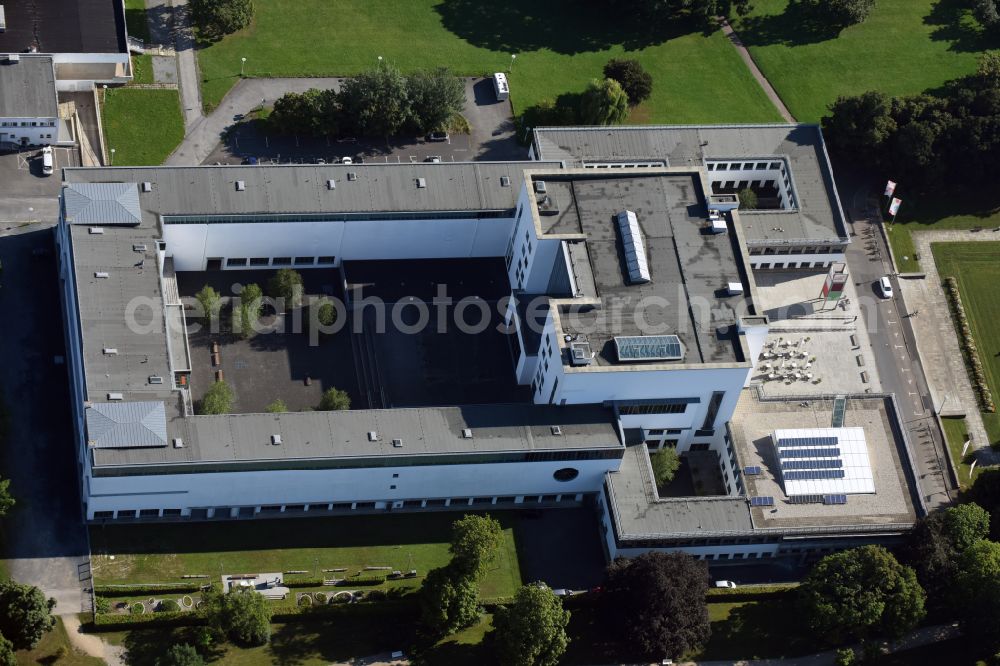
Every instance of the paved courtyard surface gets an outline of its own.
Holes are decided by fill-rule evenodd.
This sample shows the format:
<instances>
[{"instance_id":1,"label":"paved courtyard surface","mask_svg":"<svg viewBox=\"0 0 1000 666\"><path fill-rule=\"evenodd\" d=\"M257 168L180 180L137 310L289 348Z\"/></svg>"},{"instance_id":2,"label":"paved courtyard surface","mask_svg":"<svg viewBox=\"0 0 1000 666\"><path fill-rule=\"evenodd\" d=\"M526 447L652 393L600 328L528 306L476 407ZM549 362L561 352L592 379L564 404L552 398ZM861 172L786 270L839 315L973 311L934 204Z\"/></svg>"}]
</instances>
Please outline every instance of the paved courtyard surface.
<instances>
[{"instance_id":1,"label":"paved courtyard surface","mask_svg":"<svg viewBox=\"0 0 1000 666\"><path fill-rule=\"evenodd\" d=\"M58 195L61 183L60 169L65 166L78 166L76 149L54 148L56 172L50 176L42 175L40 149L0 153L0 231L9 231L40 223L54 224L58 216Z\"/></svg>"},{"instance_id":2,"label":"paved courtyard surface","mask_svg":"<svg viewBox=\"0 0 1000 666\"><path fill-rule=\"evenodd\" d=\"M913 328L917 346L927 372L928 382L935 407L944 415L965 415L967 432L971 435L973 448L981 450L977 455L981 464L1000 464L1000 455L988 449L989 440L981 418L976 397L968 376L942 283L930 247L932 243L955 242L998 241L997 234L986 232L973 233L968 231L950 230L946 231L918 231L912 234L916 250L919 254L925 278L899 279L899 285L910 312L918 312L908 320Z\"/></svg>"}]
</instances>

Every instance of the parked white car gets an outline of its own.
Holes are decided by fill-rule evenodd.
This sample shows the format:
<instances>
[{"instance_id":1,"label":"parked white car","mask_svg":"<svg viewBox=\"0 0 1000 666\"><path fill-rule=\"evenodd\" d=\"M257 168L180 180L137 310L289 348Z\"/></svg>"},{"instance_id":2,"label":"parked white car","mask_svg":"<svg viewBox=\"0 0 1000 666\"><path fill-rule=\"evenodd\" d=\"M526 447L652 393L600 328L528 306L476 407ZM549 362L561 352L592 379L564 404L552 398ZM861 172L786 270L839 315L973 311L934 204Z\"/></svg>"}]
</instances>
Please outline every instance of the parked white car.
<instances>
[{"instance_id":1,"label":"parked white car","mask_svg":"<svg viewBox=\"0 0 1000 666\"><path fill-rule=\"evenodd\" d=\"M54 171L54 156L51 146L44 146L41 153L42 159L42 171L43 175L48 176L52 175Z\"/></svg>"},{"instance_id":2,"label":"parked white car","mask_svg":"<svg viewBox=\"0 0 1000 666\"><path fill-rule=\"evenodd\" d=\"M719 580L714 582L715 588L722 588L733 589L737 588L737 584L735 582L726 580Z\"/></svg>"},{"instance_id":3,"label":"parked white car","mask_svg":"<svg viewBox=\"0 0 1000 666\"><path fill-rule=\"evenodd\" d=\"M890 281L888 276L884 276L878 280L878 287L881 294L883 298L888 299L893 298L893 289Z\"/></svg>"}]
</instances>

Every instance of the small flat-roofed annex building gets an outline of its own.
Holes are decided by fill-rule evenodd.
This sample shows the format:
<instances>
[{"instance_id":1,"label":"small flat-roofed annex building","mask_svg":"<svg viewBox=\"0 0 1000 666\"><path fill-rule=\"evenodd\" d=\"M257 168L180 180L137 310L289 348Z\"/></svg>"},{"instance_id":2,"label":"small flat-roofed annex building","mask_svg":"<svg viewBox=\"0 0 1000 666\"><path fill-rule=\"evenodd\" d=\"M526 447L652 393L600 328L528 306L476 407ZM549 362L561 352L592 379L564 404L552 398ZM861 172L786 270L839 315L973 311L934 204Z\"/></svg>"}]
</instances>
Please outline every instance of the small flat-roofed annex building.
<instances>
[{"instance_id":1,"label":"small flat-roofed annex building","mask_svg":"<svg viewBox=\"0 0 1000 666\"><path fill-rule=\"evenodd\" d=\"M841 261L850 238L820 127L796 123L757 125L588 127L552 127L535 129L531 151L533 159L563 161L569 166L603 170L640 169L663 167L701 168L709 184L711 207L732 212L741 225L753 269L828 267L831 263ZM739 209L738 192L749 188L757 194L758 209Z\"/></svg>"},{"instance_id":2,"label":"small flat-roofed annex building","mask_svg":"<svg viewBox=\"0 0 1000 666\"><path fill-rule=\"evenodd\" d=\"M89 91L97 84L126 84L132 77L131 61L129 54L123 0L4 0L0 5L3 9L4 29L0 31L0 61L4 54L45 54L51 56L55 66L56 88L60 91Z\"/></svg>"},{"instance_id":3,"label":"small flat-roofed annex building","mask_svg":"<svg viewBox=\"0 0 1000 666\"><path fill-rule=\"evenodd\" d=\"M8 147L33 146L58 143L60 130L58 106L53 60L50 56L13 54L0 57L0 146Z\"/></svg>"}]
</instances>

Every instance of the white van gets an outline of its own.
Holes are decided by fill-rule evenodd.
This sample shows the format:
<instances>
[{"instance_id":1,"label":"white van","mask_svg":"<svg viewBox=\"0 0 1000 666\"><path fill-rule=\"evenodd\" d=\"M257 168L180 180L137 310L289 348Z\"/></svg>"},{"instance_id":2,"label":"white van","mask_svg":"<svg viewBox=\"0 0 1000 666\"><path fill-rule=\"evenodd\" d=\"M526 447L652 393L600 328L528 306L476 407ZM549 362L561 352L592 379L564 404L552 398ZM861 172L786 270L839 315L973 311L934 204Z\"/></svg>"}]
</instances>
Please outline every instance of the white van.
<instances>
[{"instance_id":1,"label":"white van","mask_svg":"<svg viewBox=\"0 0 1000 666\"><path fill-rule=\"evenodd\" d=\"M504 101L508 99L509 95L509 87L506 75L502 72L498 72L493 75L493 82L497 101Z\"/></svg>"},{"instance_id":2,"label":"white van","mask_svg":"<svg viewBox=\"0 0 1000 666\"><path fill-rule=\"evenodd\" d=\"M48 176L52 175L54 171L54 156L51 146L46 146L42 148L42 171L43 175Z\"/></svg>"}]
</instances>

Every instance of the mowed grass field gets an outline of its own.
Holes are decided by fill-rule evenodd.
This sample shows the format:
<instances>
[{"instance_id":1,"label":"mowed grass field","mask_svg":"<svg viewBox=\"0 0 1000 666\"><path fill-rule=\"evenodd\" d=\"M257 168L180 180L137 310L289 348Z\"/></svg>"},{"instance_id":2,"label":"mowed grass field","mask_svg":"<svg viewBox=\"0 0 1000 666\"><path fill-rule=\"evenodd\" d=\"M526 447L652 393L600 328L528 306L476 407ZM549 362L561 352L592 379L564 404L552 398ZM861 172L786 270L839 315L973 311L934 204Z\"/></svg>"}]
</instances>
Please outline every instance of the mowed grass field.
<instances>
[{"instance_id":1,"label":"mowed grass field","mask_svg":"<svg viewBox=\"0 0 1000 666\"><path fill-rule=\"evenodd\" d=\"M1000 209L997 202L997 192L954 193L936 198L922 197L907 197L895 224L887 227L897 269L901 272L919 272L921 259L930 261L929 257L917 258L912 234L925 230L965 230L981 227L992 233L992 229L1000 227Z\"/></svg>"},{"instance_id":2,"label":"mowed grass field","mask_svg":"<svg viewBox=\"0 0 1000 666\"><path fill-rule=\"evenodd\" d=\"M115 149L113 166L138 165L159 165L176 147L184 137L184 125L181 113L178 91L166 89L135 89L127 88L108 89L102 96L102 119L107 150Z\"/></svg>"},{"instance_id":3,"label":"mowed grass field","mask_svg":"<svg viewBox=\"0 0 1000 666\"><path fill-rule=\"evenodd\" d=\"M975 71L979 53L984 49L1000 47L1000 39L990 41L983 38L978 24L958 0L878 0L870 17L864 23L844 29L839 35L830 34L828 26L812 24L795 3L789 12L789 0L754 0L753 14L736 22L739 34L763 72L797 120L804 122L818 122L838 96L859 94L869 90L879 90L891 95L916 94Z\"/></svg>"},{"instance_id":4,"label":"mowed grass field","mask_svg":"<svg viewBox=\"0 0 1000 666\"><path fill-rule=\"evenodd\" d=\"M205 110L214 108L239 78L241 58L246 57L246 75L263 77L352 75L376 65L378 55L405 71L446 66L457 74L477 76L510 69L511 97L515 113L546 99L582 92L590 79L602 76L603 65L612 57L637 57L654 77L654 96L634 112L632 122L691 123L781 121L779 116L721 32L706 36L696 29L636 25L594 4L565 0L510 0L502 4L473 0L302 0L292 3L279 0L255 0L256 18L250 27L198 51Z\"/></svg>"},{"instance_id":5,"label":"mowed grass field","mask_svg":"<svg viewBox=\"0 0 1000 666\"><path fill-rule=\"evenodd\" d=\"M1000 403L1000 301L1000 242L976 242L972 243L938 243L930 245L941 277L957 277L963 305L969 318L978 351L995 403ZM983 419L992 444L1000 441L1000 420L995 413L983 413Z\"/></svg>"},{"instance_id":6,"label":"mowed grass field","mask_svg":"<svg viewBox=\"0 0 1000 666\"><path fill-rule=\"evenodd\" d=\"M178 582L183 575L207 575L205 582L217 582L222 574L274 572L305 570L313 577L323 576L322 569L347 568L348 577L367 567L388 567L402 571L417 569L420 582L430 569L447 564L451 524L461 513L401 514L202 523L147 524L95 526L91 528L92 562L95 585ZM504 545L480 586L481 596L486 599L512 595L522 583L513 531L517 516L511 513L492 513L504 527ZM400 584L414 587L414 579L404 579Z\"/></svg>"}]
</instances>

